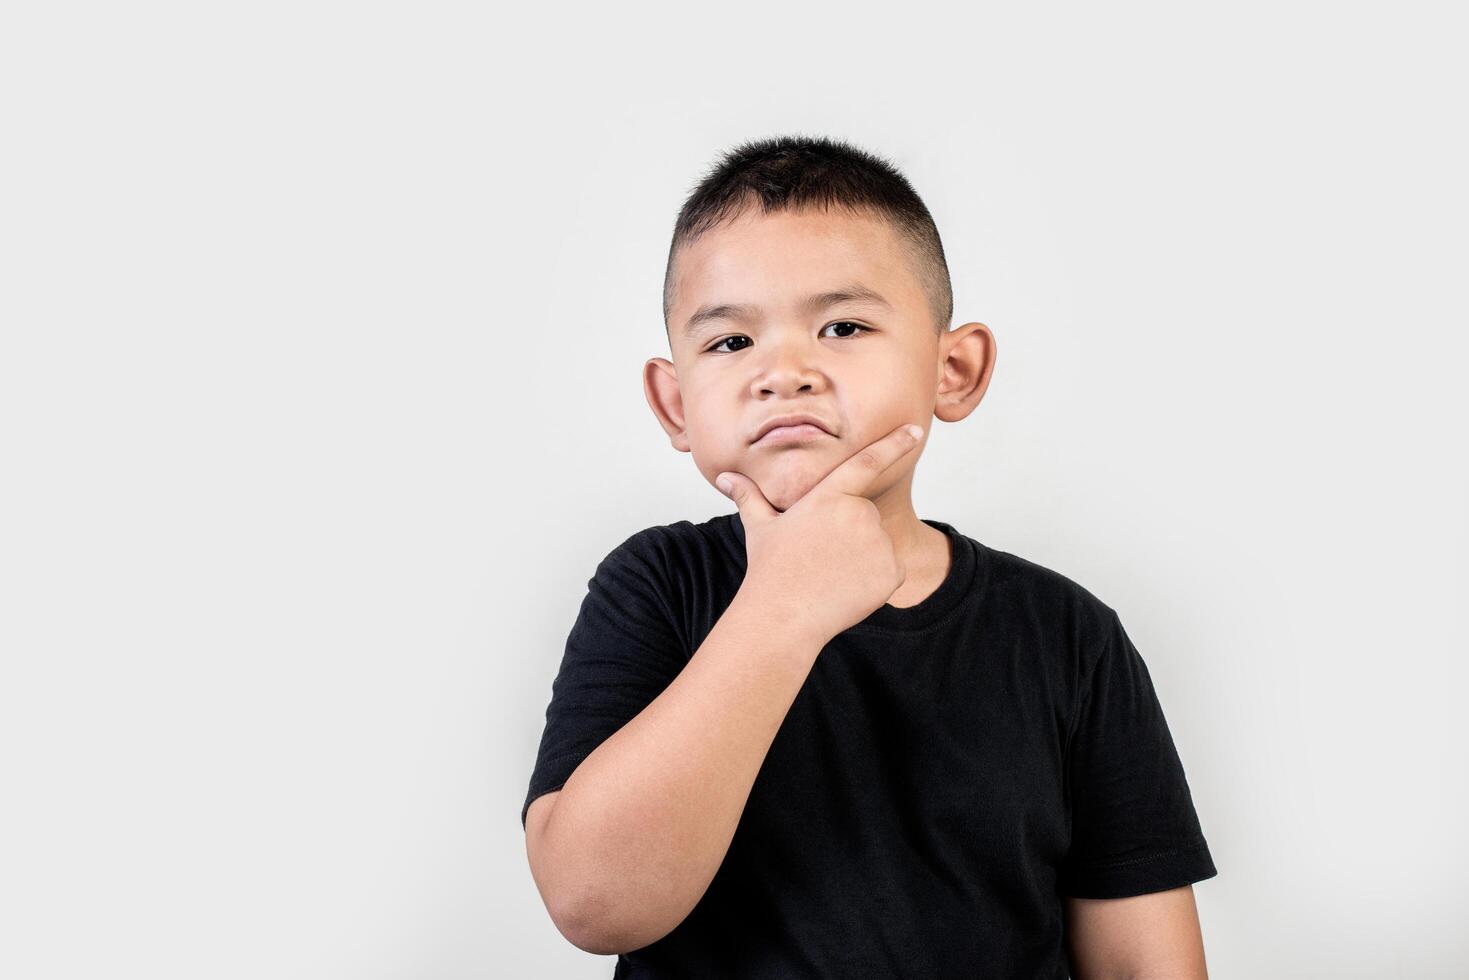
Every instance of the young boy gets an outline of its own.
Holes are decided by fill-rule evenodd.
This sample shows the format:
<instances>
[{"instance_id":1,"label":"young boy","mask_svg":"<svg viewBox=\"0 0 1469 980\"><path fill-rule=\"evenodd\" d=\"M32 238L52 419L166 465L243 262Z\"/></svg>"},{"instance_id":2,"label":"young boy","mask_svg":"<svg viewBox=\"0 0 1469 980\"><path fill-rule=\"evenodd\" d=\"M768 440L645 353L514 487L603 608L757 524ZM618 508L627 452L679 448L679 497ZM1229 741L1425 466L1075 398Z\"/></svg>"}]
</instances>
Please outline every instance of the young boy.
<instances>
[{"instance_id":1,"label":"young boy","mask_svg":"<svg viewBox=\"0 0 1469 980\"><path fill-rule=\"evenodd\" d=\"M995 338L981 322L949 329L953 301L941 242L929 212L906 179L886 161L836 140L784 137L734 148L695 189L677 219L665 280L664 316L672 358L645 363L645 396L673 445L734 500L739 513L648 528L630 536L599 563L567 642L522 814L532 875L557 928L580 949L619 956L614 977L1205 978L1204 954L1191 884L1216 874L1176 749L1146 668L1113 609L1064 575L981 543L942 521L916 518L910 488L929 421L960 422L979 405L995 365Z\"/></svg>"}]
</instances>

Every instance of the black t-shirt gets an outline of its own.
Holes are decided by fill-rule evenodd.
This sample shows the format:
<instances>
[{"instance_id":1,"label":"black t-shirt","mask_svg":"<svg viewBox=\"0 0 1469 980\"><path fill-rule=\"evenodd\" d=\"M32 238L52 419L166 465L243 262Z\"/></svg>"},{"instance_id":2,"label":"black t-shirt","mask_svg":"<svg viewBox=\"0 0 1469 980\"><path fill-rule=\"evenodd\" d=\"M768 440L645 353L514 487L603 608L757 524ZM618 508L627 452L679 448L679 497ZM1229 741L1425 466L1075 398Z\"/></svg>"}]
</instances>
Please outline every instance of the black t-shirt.
<instances>
[{"instance_id":1,"label":"black t-shirt","mask_svg":"<svg viewBox=\"0 0 1469 980\"><path fill-rule=\"evenodd\" d=\"M691 914L664 938L618 957L614 978L964 977L1067 978L1062 896L1116 898L1175 888L1216 875L1178 755L1146 666L1112 609L1074 581L1028 560L988 547L941 521L924 520L950 537L951 569L938 589L915 607L882 606L822 649L767 753L721 867ZM733 598L745 574L744 528L736 513L648 528L629 537L599 563L566 644L522 814L539 795L561 788L581 761L658 696L686 665Z\"/></svg>"}]
</instances>

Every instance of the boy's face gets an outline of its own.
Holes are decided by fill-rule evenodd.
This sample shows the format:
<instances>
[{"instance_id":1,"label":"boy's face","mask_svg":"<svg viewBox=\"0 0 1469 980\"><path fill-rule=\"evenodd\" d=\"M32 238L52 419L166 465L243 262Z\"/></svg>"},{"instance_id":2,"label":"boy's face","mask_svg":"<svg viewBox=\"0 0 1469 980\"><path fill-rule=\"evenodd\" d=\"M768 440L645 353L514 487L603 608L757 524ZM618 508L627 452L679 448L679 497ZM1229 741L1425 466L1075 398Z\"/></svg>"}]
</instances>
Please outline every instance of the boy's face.
<instances>
[{"instance_id":1,"label":"boy's face","mask_svg":"<svg viewBox=\"0 0 1469 980\"><path fill-rule=\"evenodd\" d=\"M655 357L644 366L647 399L678 450L688 451L710 484L721 471L737 471L752 479L775 508L785 510L848 458L908 421L929 429L949 343L938 334L909 249L887 221L837 209L762 214L756 209L705 233L675 256L674 289L668 324L672 363ZM829 432L793 441L755 441L762 424L777 416L807 413L818 418ZM921 447L888 470L867 493L871 499L910 479ZM810 299L831 293L854 293L866 290L880 298Z\"/></svg>"}]
</instances>

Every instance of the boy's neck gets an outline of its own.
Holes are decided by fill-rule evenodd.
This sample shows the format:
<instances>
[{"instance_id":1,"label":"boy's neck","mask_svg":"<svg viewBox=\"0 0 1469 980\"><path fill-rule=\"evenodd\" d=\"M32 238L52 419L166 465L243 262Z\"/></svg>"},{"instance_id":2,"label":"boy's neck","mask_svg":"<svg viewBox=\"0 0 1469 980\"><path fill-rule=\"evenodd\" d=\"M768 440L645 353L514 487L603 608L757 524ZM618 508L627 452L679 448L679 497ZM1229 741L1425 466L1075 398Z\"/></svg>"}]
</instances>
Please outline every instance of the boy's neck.
<instances>
[{"instance_id":1,"label":"boy's neck","mask_svg":"<svg viewBox=\"0 0 1469 980\"><path fill-rule=\"evenodd\" d=\"M893 542L896 557L905 569L905 581L887 602L899 609L917 605L934 592L948 576L951 562L950 547L947 535L918 518L911 502L911 472L907 478L873 500L879 511L884 530Z\"/></svg>"}]
</instances>

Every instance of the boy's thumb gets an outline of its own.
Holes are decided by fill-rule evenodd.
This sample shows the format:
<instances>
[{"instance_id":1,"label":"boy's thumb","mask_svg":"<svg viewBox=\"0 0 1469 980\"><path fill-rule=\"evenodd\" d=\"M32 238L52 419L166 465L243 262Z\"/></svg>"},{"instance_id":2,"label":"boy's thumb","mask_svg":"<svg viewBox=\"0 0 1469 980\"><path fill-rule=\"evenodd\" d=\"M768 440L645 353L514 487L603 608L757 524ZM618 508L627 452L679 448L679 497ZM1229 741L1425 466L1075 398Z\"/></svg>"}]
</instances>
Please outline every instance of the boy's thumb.
<instances>
[{"instance_id":1,"label":"boy's thumb","mask_svg":"<svg viewBox=\"0 0 1469 980\"><path fill-rule=\"evenodd\" d=\"M716 476L715 484L722 492L735 501L742 515L746 517L767 517L777 513L764 497L753 481L741 474L727 471Z\"/></svg>"}]
</instances>

